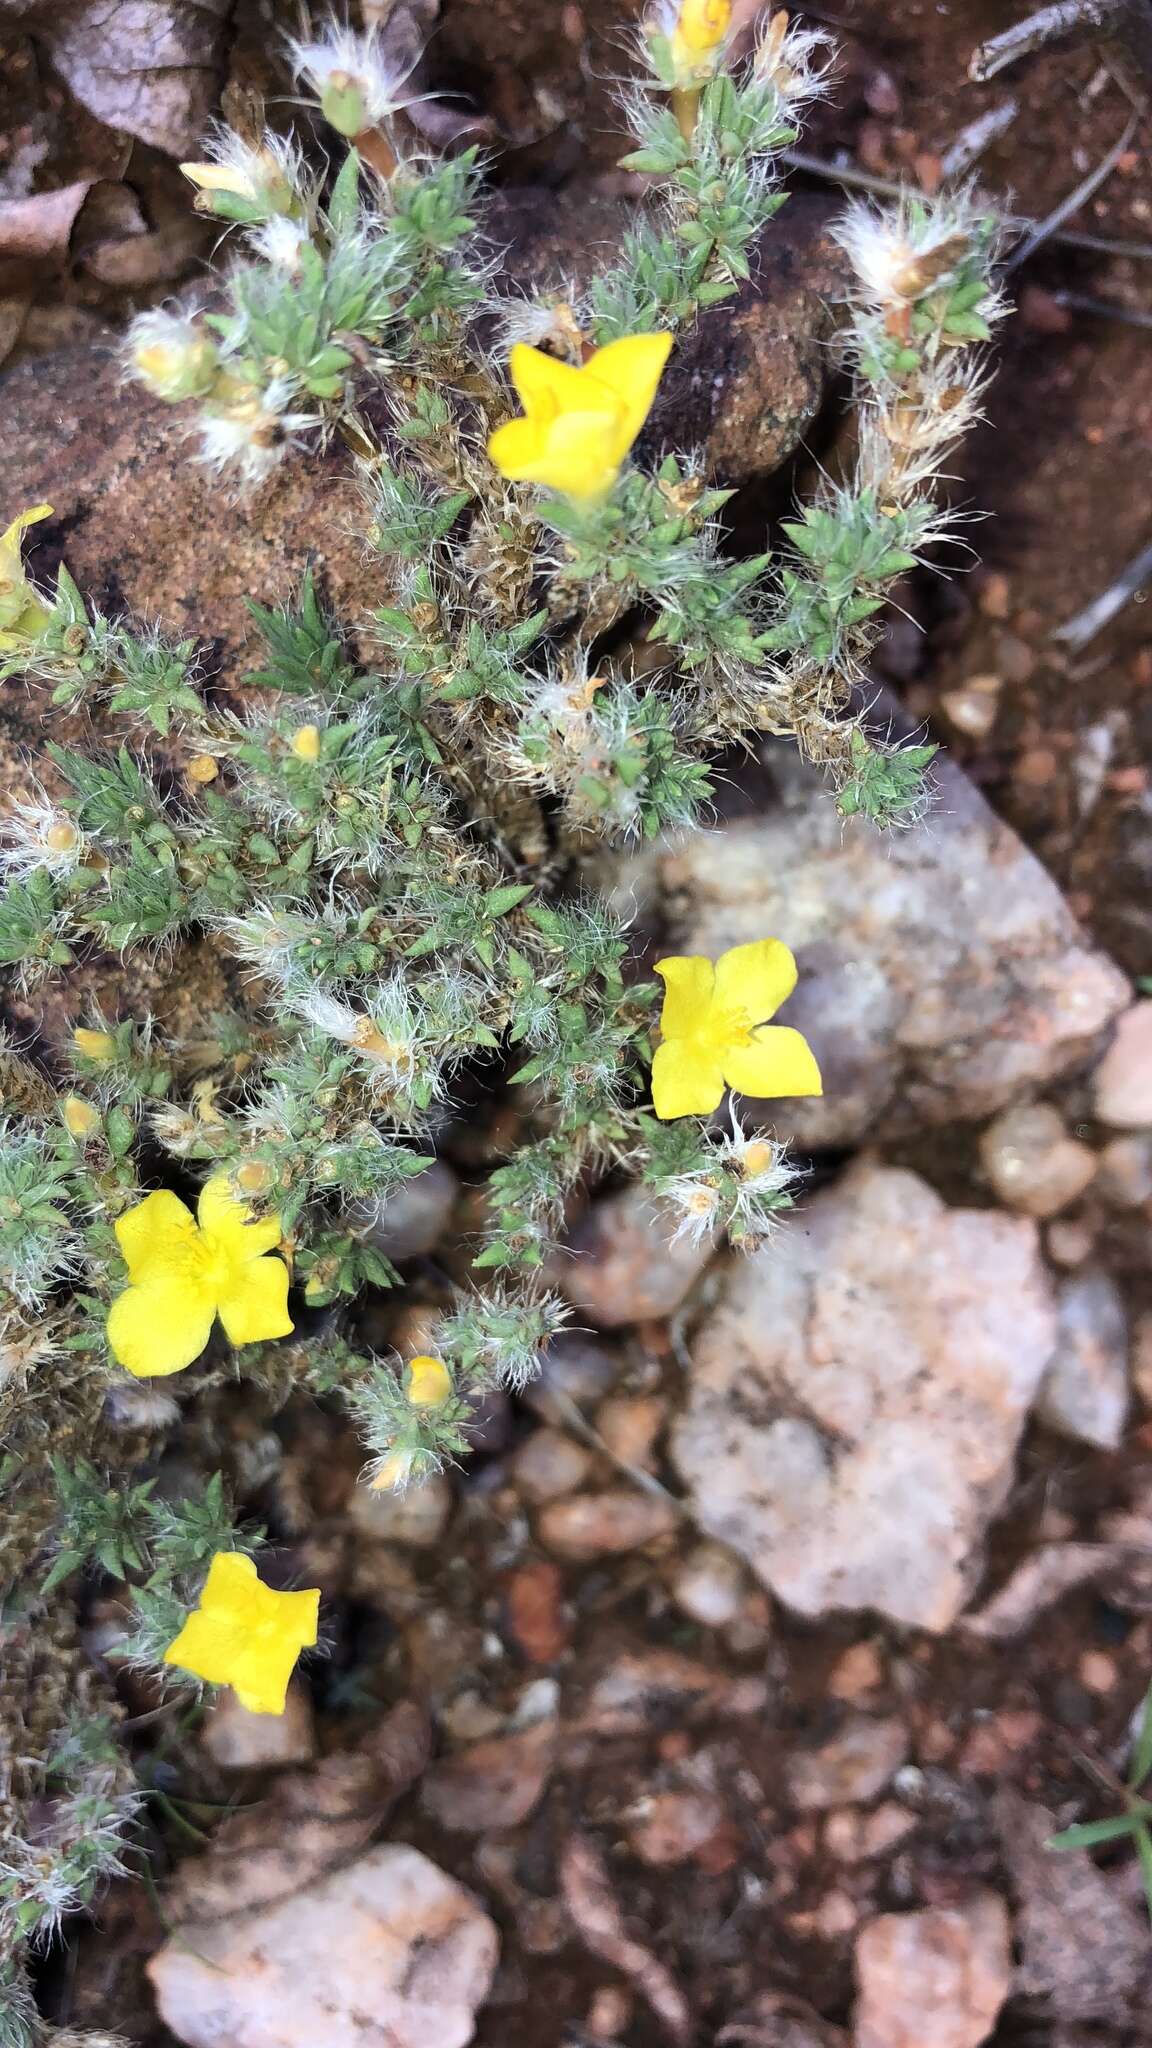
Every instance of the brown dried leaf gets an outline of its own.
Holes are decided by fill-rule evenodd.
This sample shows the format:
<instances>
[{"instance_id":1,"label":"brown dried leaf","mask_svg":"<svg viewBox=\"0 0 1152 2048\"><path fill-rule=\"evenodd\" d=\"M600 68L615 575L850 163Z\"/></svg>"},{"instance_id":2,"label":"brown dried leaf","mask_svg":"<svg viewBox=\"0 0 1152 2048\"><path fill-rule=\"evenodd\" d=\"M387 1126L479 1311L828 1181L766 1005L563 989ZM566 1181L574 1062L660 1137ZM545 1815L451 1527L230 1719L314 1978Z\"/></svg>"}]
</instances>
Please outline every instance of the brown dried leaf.
<instances>
[{"instance_id":1,"label":"brown dried leaf","mask_svg":"<svg viewBox=\"0 0 1152 2048\"><path fill-rule=\"evenodd\" d=\"M422 1772L430 1752L430 1726L426 1710L411 1703L400 1703L382 1721L358 1751L334 1754L312 1769L283 1773L267 1796L252 1808L232 1815L220 1826L207 1853L182 1864L171 1889L168 1903L174 1920L210 1921L289 1896L362 1847L376 1831L394 1803Z\"/></svg>"},{"instance_id":2,"label":"brown dried leaf","mask_svg":"<svg viewBox=\"0 0 1152 2048\"><path fill-rule=\"evenodd\" d=\"M82 179L56 190L0 203L0 260L32 261L62 265L68 257L71 236L78 214L95 182L90 179Z\"/></svg>"},{"instance_id":3,"label":"brown dried leaf","mask_svg":"<svg viewBox=\"0 0 1152 2048\"><path fill-rule=\"evenodd\" d=\"M564 1902L588 1950L617 1968L635 1987L676 2042L688 2042L692 2033L692 2019L686 2000L668 1971L653 1953L627 1935L605 1864L588 1838L574 1833L566 1843L560 1858L559 1875Z\"/></svg>"}]
</instances>

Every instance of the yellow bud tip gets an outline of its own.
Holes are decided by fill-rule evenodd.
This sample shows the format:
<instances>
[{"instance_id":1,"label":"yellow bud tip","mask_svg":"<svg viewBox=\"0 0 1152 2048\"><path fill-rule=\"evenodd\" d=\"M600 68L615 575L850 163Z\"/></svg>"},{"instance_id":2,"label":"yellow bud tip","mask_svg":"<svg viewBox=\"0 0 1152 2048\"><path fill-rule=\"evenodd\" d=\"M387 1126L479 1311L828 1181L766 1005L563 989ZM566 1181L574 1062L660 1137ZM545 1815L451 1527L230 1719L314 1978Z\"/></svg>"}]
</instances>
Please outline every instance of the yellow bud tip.
<instances>
[{"instance_id":1,"label":"yellow bud tip","mask_svg":"<svg viewBox=\"0 0 1152 2048\"><path fill-rule=\"evenodd\" d=\"M417 1408L438 1408L447 1401L453 1390L452 1377L443 1361L428 1355L421 1355L411 1360L408 1369L406 1392L409 1403Z\"/></svg>"},{"instance_id":2,"label":"yellow bud tip","mask_svg":"<svg viewBox=\"0 0 1152 2048\"><path fill-rule=\"evenodd\" d=\"M756 1141L748 1146L743 1156L742 1167L745 1178L755 1177L770 1170L774 1166L775 1156L774 1149L768 1142Z\"/></svg>"},{"instance_id":3,"label":"yellow bud tip","mask_svg":"<svg viewBox=\"0 0 1152 2048\"><path fill-rule=\"evenodd\" d=\"M76 826L69 821L62 820L49 828L45 835L45 845L53 852L69 852L80 843L80 834Z\"/></svg>"},{"instance_id":4,"label":"yellow bud tip","mask_svg":"<svg viewBox=\"0 0 1152 2048\"><path fill-rule=\"evenodd\" d=\"M210 192L225 192L249 198L254 197L254 186L252 178L236 167L210 163L185 162L180 165L181 172L198 191Z\"/></svg>"},{"instance_id":5,"label":"yellow bud tip","mask_svg":"<svg viewBox=\"0 0 1152 2048\"><path fill-rule=\"evenodd\" d=\"M393 1491L404 1485L411 1473L414 1454L407 1450L394 1450L381 1460L369 1483L369 1491Z\"/></svg>"},{"instance_id":6,"label":"yellow bud tip","mask_svg":"<svg viewBox=\"0 0 1152 2048\"><path fill-rule=\"evenodd\" d=\"M698 58L707 56L719 48L726 38L731 24L732 12L731 0L683 0L674 34L674 44L677 55Z\"/></svg>"},{"instance_id":7,"label":"yellow bud tip","mask_svg":"<svg viewBox=\"0 0 1152 2048\"><path fill-rule=\"evenodd\" d=\"M61 1108L62 1119L69 1134L82 1143L97 1135L101 1128L101 1118L96 1108L74 1094L64 1099Z\"/></svg>"},{"instance_id":8,"label":"yellow bud tip","mask_svg":"<svg viewBox=\"0 0 1152 2048\"><path fill-rule=\"evenodd\" d=\"M245 1194L260 1194L268 1191L272 1184L273 1176L271 1170L264 1162L257 1160L250 1160L243 1163L236 1171L235 1180L237 1187Z\"/></svg>"},{"instance_id":9,"label":"yellow bud tip","mask_svg":"<svg viewBox=\"0 0 1152 2048\"><path fill-rule=\"evenodd\" d=\"M75 1029L72 1034L74 1047L86 1058L105 1065L116 1055L116 1043L114 1037L109 1033L80 1027Z\"/></svg>"},{"instance_id":10,"label":"yellow bud tip","mask_svg":"<svg viewBox=\"0 0 1152 2048\"><path fill-rule=\"evenodd\" d=\"M197 785L207 785L216 779L219 773L218 763L212 756L205 754L198 754L189 761L186 771L188 780Z\"/></svg>"},{"instance_id":11,"label":"yellow bud tip","mask_svg":"<svg viewBox=\"0 0 1152 2048\"><path fill-rule=\"evenodd\" d=\"M290 742L292 751L299 759L310 762L315 762L320 758L321 744L320 730L314 725L305 725L294 733Z\"/></svg>"}]
</instances>

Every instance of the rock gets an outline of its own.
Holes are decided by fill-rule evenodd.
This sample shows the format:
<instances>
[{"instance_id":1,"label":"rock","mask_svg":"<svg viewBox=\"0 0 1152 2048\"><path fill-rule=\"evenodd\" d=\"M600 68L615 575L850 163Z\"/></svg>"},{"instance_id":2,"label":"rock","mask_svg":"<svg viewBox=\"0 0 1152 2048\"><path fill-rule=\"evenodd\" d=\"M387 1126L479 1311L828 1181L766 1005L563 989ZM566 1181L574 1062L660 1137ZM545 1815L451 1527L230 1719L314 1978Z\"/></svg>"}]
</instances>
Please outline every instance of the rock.
<instances>
[{"instance_id":1,"label":"rock","mask_svg":"<svg viewBox=\"0 0 1152 2048\"><path fill-rule=\"evenodd\" d=\"M1140 1399L1146 1408L1152 1409L1152 1313L1146 1312L1137 1321L1133 1346L1133 1382Z\"/></svg>"},{"instance_id":2,"label":"rock","mask_svg":"<svg viewBox=\"0 0 1152 2048\"><path fill-rule=\"evenodd\" d=\"M1010 1989L1012 1974L1009 1919L1004 1901L992 1891L980 1891L959 1907L882 1915L865 1926L857 1939L855 1955L858 1991L853 2034L854 2048L978 2048L990 2035Z\"/></svg>"},{"instance_id":3,"label":"rock","mask_svg":"<svg viewBox=\"0 0 1152 2048\"><path fill-rule=\"evenodd\" d=\"M840 1863L853 1865L885 1855L918 1827L916 1817L894 1801L887 1801L871 1812L863 1812L851 1807L830 1813L824 1827L824 1845Z\"/></svg>"},{"instance_id":4,"label":"rock","mask_svg":"<svg viewBox=\"0 0 1152 2048\"><path fill-rule=\"evenodd\" d=\"M707 1718L738 1718L763 1712L767 1698L767 1685L759 1677L731 1678L723 1671L669 1649L621 1652L594 1677L582 1710L566 1723L573 1734L602 1736L633 1734L655 1727L690 1725Z\"/></svg>"},{"instance_id":5,"label":"rock","mask_svg":"<svg viewBox=\"0 0 1152 2048\"><path fill-rule=\"evenodd\" d=\"M667 1316L677 1309L709 1261L715 1245L709 1239L693 1245L683 1239L673 1244L676 1222L648 1190L636 1184L593 1204L571 1233L566 1250L552 1262L551 1278L580 1313L602 1329Z\"/></svg>"},{"instance_id":6,"label":"rock","mask_svg":"<svg viewBox=\"0 0 1152 2048\"><path fill-rule=\"evenodd\" d=\"M539 1540L549 1550L570 1562L585 1563L634 1550L661 1537L668 1537L680 1526L676 1508L660 1497L623 1486L600 1493L579 1495L547 1504L537 1517L536 1529Z\"/></svg>"},{"instance_id":7,"label":"rock","mask_svg":"<svg viewBox=\"0 0 1152 2048\"><path fill-rule=\"evenodd\" d=\"M725 1820L724 1808L715 1794L704 1790L687 1788L658 1791L641 1799L631 1810L627 1818L627 1832L630 1845L641 1861L653 1867L673 1866L685 1862L718 1833Z\"/></svg>"},{"instance_id":8,"label":"rock","mask_svg":"<svg viewBox=\"0 0 1152 2048\"><path fill-rule=\"evenodd\" d=\"M1129 1906L1109 1874L1099 1869L1083 1848L1053 1853L1047 1844L1058 1826L1055 1815L1005 1786L997 1796L994 1813L1017 1902L1017 1936L1022 1956L1014 1987L1019 1997L1040 2000L1064 2022L1099 2019L1119 2036L1131 2000L1145 2010L1148 1978L1147 1919Z\"/></svg>"},{"instance_id":9,"label":"rock","mask_svg":"<svg viewBox=\"0 0 1152 2048\"><path fill-rule=\"evenodd\" d=\"M214 1762L224 1769L235 1770L269 1768L310 1761L315 1753L315 1731L311 1700L297 1683L289 1686L284 1714L255 1714L244 1708L230 1688L222 1691L210 1702L201 1732L201 1741Z\"/></svg>"},{"instance_id":10,"label":"rock","mask_svg":"<svg viewBox=\"0 0 1152 2048\"><path fill-rule=\"evenodd\" d=\"M801 1999L789 1993L762 1992L715 2036L715 2048L848 2048L848 2034L825 2021Z\"/></svg>"},{"instance_id":11,"label":"rock","mask_svg":"<svg viewBox=\"0 0 1152 2048\"><path fill-rule=\"evenodd\" d=\"M1143 1000L1134 1004L1121 1016L1112 1042L1096 1070L1093 1079L1095 1114L1103 1124L1122 1130L1152 1128L1152 1000Z\"/></svg>"},{"instance_id":12,"label":"rock","mask_svg":"<svg viewBox=\"0 0 1152 2048\"><path fill-rule=\"evenodd\" d=\"M816 1749L794 1751L787 1761L786 1777L789 1794L794 1804L802 1810L823 1810L848 1804L866 1803L878 1796L908 1757L910 1745L909 1731L902 1720L855 1714L848 1717L835 1735Z\"/></svg>"},{"instance_id":13,"label":"rock","mask_svg":"<svg viewBox=\"0 0 1152 2048\"><path fill-rule=\"evenodd\" d=\"M768 1587L804 1615L873 1606L898 1622L944 1631L960 1611L975 1574L981 1536L1006 1495L1021 1427L1056 1341L1055 1308L1032 1220L948 1207L917 1175L863 1160L832 1188L814 1198L780 1243L730 1267L721 1296L697 1333L687 1405L672 1434L672 1450L702 1528L743 1555Z\"/></svg>"},{"instance_id":14,"label":"rock","mask_svg":"<svg viewBox=\"0 0 1152 2048\"><path fill-rule=\"evenodd\" d=\"M375 2048L384 2039L394 2048L464 2048L473 2038L475 2014L491 1983L499 1949L496 1927L465 1890L413 1847L383 1845L295 1895L246 1915L227 1914L215 1922L184 1924L147 1965L163 2022L189 2048L360 2048Z\"/></svg>"},{"instance_id":15,"label":"rock","mask_svg":"<svg viewBox=\"0 0 1152 2048\"><path fill-rule=\"evenodd\" d=\"M732 802L754 803L758 814L688 838L656 858L661 913L671 925L664 950L711 955L769 934L781 937L797 954L801 981L779 1020L806 1033L823 1068L824 1096L752 1110L804 1148L854 1144L865 1134L888 1139L922 1134L925 1126L985 1118L1084 1060L1130 995L1125 977L1081 934L1053 880L955 765L943 759L935 771L939 797L925 821L899 833L883 834L862 819L841 819L822 782L787 744L764 742L760 769L732 767ZM624 864L621 897L645 892L644 868Z\"/></svg>"},{"instance_id":16,"label":"rock","mask_svg":"<svg viewBox=\"0 0 1152 2048\"><path fill-rule=\"evenodd\" d=\"M982 673L973 676L941 696L940 705L952 725L967 737L983 740L990 734L998 716L1003 679L998 673Z\"/></svg>"},{"instance_id":17,"label":"rock","mask_svg":"<svg viewBox=\"0 0 1152 2048\"><path fill-rule=\"evenodd\" d=\"M441 1472L398 1491L372 1491L367 1485L354 1488L348 1507L349 1519L360 1537L418 1549L434 1548L442 1538L452 1511L453 1491L448 1477Z\"/></svg>"},{"instance_id":18,"label":"rock","mask_svg":"<svg viewBox=\"0 0 1152 2048\"><path fill-rule=\"evenodd\" d=\"M630 1396L616 1395L604 1402L596 1413L595 1426L612 1457L631 1468L651 1471L655 1463L655 1446L666 1421L667 1405L660 1397L653 1395Z\"/></svg>"},{"instance_id":19,"label":"rock","mask_svg":"<svg viewBox=\"0 0 1152 2048\"><path fill-rule=\"evenodd\" d=\"M1076 1200L1094 1178L1098 1160L1090 1147L1071 1137L1057 1110L1048 1104L1028 1104L1009 1109L999 1116L980 1137L980 1155L994 1192L1010 1208L1038 1218L1051 1217Z\"/></svg>"},{"instance_id":20,"label":"rock","mask_svg":"<svg viewBox=\"0 0 1152 2048\"><path fill-rule=\"evenodd\" d=\"M826 1690L830 1698L851 1702L877 1690L885 1680L885 1666L880 1647L872 1641L862 1641L852 1645L842 1653L829 1674L826 1684Z\"/></svg>"},{"instance_id":21,"label":"rock","mask_svg":"<svg viewBox=\"0 0 1152 2048\"><path fill-rule=\"evenodd\" d=\"M1100 1154L1096 1188L1103 1200L1117 1209L1138 1208L1152 1200L1152 1134L1117 1137L1109 1141Z\"/></svg>"},{"instance_id":22,"label":"rock","mask_svg":"<svg viewBox=\"0 0 1152 2048\"><path fill-rule=\"evenodd\" d=\"M674 1600L683 1612L705 1627L718 1628L735 1621L741 1614L747 1592L744 1567L731 1551L716 1543L701 1543L693 1548L678 1567L671 1589Z\"/></svg>"},{"instance_id":23,"label":"rock","mask_svg":"<svg viewBox=\"0 0 1152 2048\"><path fill-rule=\"evenodd\" d=\"M346 1223L374 1248L393 1261L402 1262L434 1251L446 1229L460 1189L457 1176L445 1162L438 1160L406 1182L391 1196L375 1200L362 1200L351 1203L346 1210Z\"/></svg>"},{"instance_id":24,"label":"rock","mask_svg":"<svg viewBox=\"0 0 1152 2048\"><path fill-rule=\"evenodd\" d=\"M595 1463L593 1454L561 1430L548 1427L535 1430L519 1448L511 1462L511 1474L517 1491L529 1505L537 1506L575 1492L587 1479Z\"/></svg>"},{"instance_id":25,"label":"rock","mask_svg":"<svg viewBox=\"0 0 1152 2048\"><path fill-rule=\"evenodd\" d=\"M542 1796L554 1762L556 1749L556 1721L547 1718L521 1730L477 1743L432 1765L421 1786L421 1802L426 1812L443 1827L456 1832L481 1833L493 1828L515 1826L527 1818Z\"/></svg>"},{"instance_id":26,"label":"rock","mask_svg":"<svg viewBox=\"0 0 1152 2048\"><path fill-rule=\"evenodd\" d=\"M507 1634L529 1663L552 1664L563 1654L571 1639L571 1625L563 1604L563 1582L558 1567L549 1560L533 1559L514 1569L506 1583L504 1600Z\"/></svg>"},{"instance_id":27,"label":"rock","mask_svg":"<svg viewBox=\"0 0 1152 2048\"><path fill-rule=\"evenodd\" d=\"M1064 1282L1058 1292L1058 1333L1055 1353L1042 1381L1035 1411L1038 1419L1068 1438L1111 1450L1121 1442L1129 1404L1128 1361L1128 1321L1123 1299L1114 1281L1103 1270L1089 1270Z\"/></svg>"},{"instance_id":28,"label":"rock","mask_svg":"<svg viewBox=\"0 0 1152 2048\"><path fill-rule=\"evenodd\" d=\"M525 1388L525 1401L543 1419L564 1426L568 1423L572 1406L591 1411L618 1381L624 1360L595 1339L575 1333L564 1333L549 1346L542 1359L540 1377Z\"/></svg>"}]
</instances>

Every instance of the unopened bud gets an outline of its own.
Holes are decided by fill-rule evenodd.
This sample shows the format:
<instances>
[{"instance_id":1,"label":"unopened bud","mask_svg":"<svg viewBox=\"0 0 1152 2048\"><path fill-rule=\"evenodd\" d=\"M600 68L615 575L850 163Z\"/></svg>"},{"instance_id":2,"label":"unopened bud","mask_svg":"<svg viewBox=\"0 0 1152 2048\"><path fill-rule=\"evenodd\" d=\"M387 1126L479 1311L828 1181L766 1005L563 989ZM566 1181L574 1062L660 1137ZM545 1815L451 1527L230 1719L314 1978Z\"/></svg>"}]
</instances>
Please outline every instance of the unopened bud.
<instances>
[{"instance_id":1,"label":"unopened bud","mask_svg":"<svg viewBox=\"0 0 1152 2048\"><path fill-rule=\"evenodd\" d=\"M159 398L172 403L207 394L215 381L219 360L215 342L192 322L160 311L141 316L130 332L130 364L137 378Z\"/></svg>"},{"instance_id":2,"label":"unopened bud","mask_svg":"<svg viewBox=\"0 0 1152 2048\"><path fill-rule=\"evenodd\" d=\"M107 1064L115 1057L117 1049L114 1037L107 1032L78 1027L72 1033L74 1047L86 1058L100 1064Z\"/></svg>"},{"instance_id":3,"label":"unopened bud","mask_svg":"<svg viewBox=\"0 0 1152 2048\"><path fill-rule=\"evenodd\" d=\"M442 1361L427 1354L411 1359L407 1372L406 1392L409 1403L417 1408L438 1408L448 1400L453 1390L452 1376Z\"/></svg>"},{"instance_id":4,"label":"unopened bud","mask_svg":"<svg viewBox=\"0 0 1152 2048\"><path fill-rule=\"evenodd\" d=\"M210 755L202 753L193 757L188 763L185 771L188 780L197 785L207 785L216 779L219 773L219 763Z\"/></svg>"},{"instance_id":5,"label":"unopened bud","mask_svg":"<svg viewBox=\"0 0 1152 2048\"><path fill-rule=\"evenodd\" d=\"M267 1192L272 1186L274 1177L271 1169L265 1162L258 1159L251 1159L243 1162L236 1170L234 1176L236 1186L244 1195L259 1195Z\"/></svg>"},{"instance_id":6,"label":"unopened bud","mask_svg":"<svg viewBox=\"0 0 1152 2048\"><path fill-rule=\"evenodd\" d=\"M754 1178L771 1170L775 1162L775 1154L773 1146L765 1141L754 1141L745 1150L742 1161L742 1170L745 1178Z\"/></svg>"},{"instance_id":7,"label":"unopened bud","mask_svg":"<svg viewBox=\"0 0 1152 2048\"><path fill-rule=\"evenodd\" d=\"M102 1129L102 1119L96 1108L77 1095L68 1095L61 1104L61 1116L66 1129L73 1138L80 1142L85 1142L95 1137Z\"/></svg>"},{"instance_id":8,"label":"unopened bud","mask_svg":"<svg viewBox=\"0 0 1152 2048\"><path fill-rule=\"evenodd\" d=\"M311 724L300 727L293 735L290 743L292 752L301 760L313 763L319 760L321 749L321 735L317 726Z\"/></svg>"},{"instance_id":9,"label":"unopened bud","mask_svg":"<svg viewBox=\"0 0 1152 2048\"><path fill-rule=\"evenodd\" d=\"M364 132L370 125L368 96L364 81L350 72L332 71L325 85L319 102L322 116L336 132L351 140Z\"/></svg>"}]
</instances>

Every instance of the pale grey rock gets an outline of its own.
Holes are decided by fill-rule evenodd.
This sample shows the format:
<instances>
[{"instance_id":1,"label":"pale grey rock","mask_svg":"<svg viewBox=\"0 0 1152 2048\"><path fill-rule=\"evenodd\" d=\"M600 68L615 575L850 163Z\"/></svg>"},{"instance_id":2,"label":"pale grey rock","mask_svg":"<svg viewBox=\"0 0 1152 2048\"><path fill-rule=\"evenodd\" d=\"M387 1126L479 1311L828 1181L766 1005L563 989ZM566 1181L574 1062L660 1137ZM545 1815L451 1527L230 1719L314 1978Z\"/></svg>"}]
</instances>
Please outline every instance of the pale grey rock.
<instances>
[{"instance_id":1,"label":"pale grey rock","mask_svg":"<svg viewBox=\"0 0 1152 2048\"><path fill-rule=\"evenodd\" d=\"M437 1160L386 1198L357 1200L347 1206L346 1222L374 1248L393 1261L402 1262L435 1250L446 1229L459 1192L459 1183L452 1169L443 1161Z\"/></svg>"},{"instance_id":2,"label":"pale grey rock","mask_svg":"<svg viewBox=\"0 0 1152 2048\"><path fill-rule=\"evenodd\" d=\"M985 1118L1085 1060L1131 994L1125 976L1081 933L1054 881L954 764L942 760L936 772L938 798L926 818L906 831L882 833L861 819L842 820L826 788L788 747L764 747L771 790L755 790L759 814L694 837L620 877L620 897L656 895L671 926L667 952L719 954L729 947L771 935L785 940L799 959L800 984L778 1019L804 1032L823 1068L824 1097L773 1105L764 1111L778 1131L806 1146L842 1145L870 1135L906 1136L934 1124Z\"/></svg>"},{"instance_id":3,"label":"pale grey rock","mask_svg":"<svg viewBox=\"0 0 1152 2048\"><path fill-rule=\"evenodd\" d=\"M1033 1220L949 1207L917 1175L864 1160L804 1208L777 1244L730 1267L719 1301L697 1333L687 1404L673 1431L672 1452L703 1530L743 1555L765 1584L804 1615L873 1607L899 1622L944 1631L958 1615L978 1570L981 1537L1010 1487L1018 1437L1057 1339L1054 1303Z\"/></svg>"},{"instance_id":4,"label":"pale grey rock","mask_svg":"<svg viewBox=\"0 0 1152 2048\"><path fill-rule=\"evenodd\" d=\"M1101 1122L1118 1129L1142 1129L1152 1127L1152 999L1134 1003L1121 1017L1113 1040L1094 1074L1094 1109Z\"/></svg>"},{"instance_id":5,"label":"pale grey rock","mask_svg":"<svg viewBox=\"0 0 1152 2048\"><path fill-rule=\"evenodd\" d=\"M551 1501L542 1508L536 1519L536 1533L541 1545L555 1555L572 1562L585 1563L637 1549L658 1538L669 1537L680 1525L674 1505L660 1496L623 1486L592 1494L579 1494Z\"/></svg>"},{"instance_id":6,"label":"pale grey rock","mask_svg":"<svg viewBox=\"0 0 1152 2048\"><path fill-rule=\"evenodd\" d=\"M1060 1114L1051 1104L1020 1104L1001 1113L981 1136L980 1154L989 1181L996 1195L1007 1207L1039 1218L1052 1217L1075 1201L1095 1178L1098 1158L1091 1148L1070 1135Z\"/></svg>"},{"instance_id":7,"label":"pale grey rock","mask_svg":"<svg viewBox=\"0 0 1152 2048\"><path fill-rule=\"evenodd\" d=\"M433 1549L442 1538L451 1515L454 1497L451 1483L446 1474L436 1472L399 1490L374 1491L366 1485L356 1486L349 1502L348 1515L354 1529L362 1540L387 1542L414 1549Z\"/></svg>"},{"instance_id":8,"label":"pale grey rock","mask_svg":"<svg viewBox=\"0 0 1152 2048\"><path fill-rule=\"evenodd\" d=\"M854 1713L847 1717L837 1732L816 1748L794 1750L786 1767L787 1788L794 1804L803 1810L820 1811L848 1804L863 1804L879 1796L909 1755L910 1733L903 1719Z\"/></svg>"},{"instance_id":9,"label":"pale grey rock","mask_svg":"<svg viewBox=\"0 0 1152 2048\"><path fill-rule=\"evenodd\" d=\"M299 1683L290 1684L283 1714L256 1714L244 1707L230 1687L220 1690L209 1704L201 1731L202 1744L215 1763L225 1770L271 1769L310 1761L315 1754L316 1741L313 1712L310 1699Z\"/></svg>"},{"instance_id":10,"label":"pale grey rock","mask_svg":"<svg viewBox=\"0 0 1152 2048\"><path fill-rule=\"evenodd\" d=\"M977 2048L989 2038L1012 1984L1009 1916L1003 1899L991 1891L979 1891L960 1906L881 1916L862 1928L855 1950L858 1996L854 2020L853 2048Z\"/></svg>"},{"instance_id":11,"label":"pale grey rock","mask_svg":"<svg viewBox=\"0 0 1152 2048\"><path fill-rule=\"evenodd\" d=\"M1037 1418L1066 1437L1105 1449L1115 1448L1122 1439L1129 1403L1129 1327L1123 1299L1114 1281L1102 1270L1088 1270L1064 1282L1058 1293L1058 1332L1055 1352L1042 1382L1036 1407Z\"/></svg>"},{"instance_id":12,"label":"pale grey rock","mask_svg":"<svg viewBox=\"0 0 1152 2048\"><path fill-rule=\"evenodd\" d=\"M475 2013L489 1989L498 1954L497 1928L462 1887L413 1847L385 1844L304 1889L265 1908L181 1926L147 1965L163 2022L187 2048L347 2048L430 2048L464 2048L473 2038Z\"/></svg>"},{"instance_id":13,"label":"pale grey rock","mask_svg":"<svg viewBox=\"0 0 1152 2048\"><path fill-rule=\"evenodd\" d=\"M602 1329L671 1315L679 1306L707 1264L715 1245L710 1238L692 1245L685 1238L673 1243L676 1226L667 1209L646 1189L634 1185L593 1204L573 1230L566 1249L552 1261L551 1278L578 1312Z\"/></svg>"}]
</instances>

